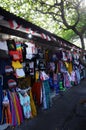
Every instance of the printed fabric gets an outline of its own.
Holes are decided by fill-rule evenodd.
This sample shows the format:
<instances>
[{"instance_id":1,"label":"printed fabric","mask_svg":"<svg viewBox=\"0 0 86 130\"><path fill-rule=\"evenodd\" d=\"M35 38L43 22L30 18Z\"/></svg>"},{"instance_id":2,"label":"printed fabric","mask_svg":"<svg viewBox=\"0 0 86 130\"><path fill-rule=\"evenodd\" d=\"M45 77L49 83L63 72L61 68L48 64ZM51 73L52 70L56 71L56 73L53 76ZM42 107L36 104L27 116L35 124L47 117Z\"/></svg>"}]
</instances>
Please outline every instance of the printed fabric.
<instances>
[{"instance_id":1,"label":"printed fabric","mask_svg":"<svg viewBox=\"0 0 86 130\"><path fill-rule=\"evenodd\" d=\"M44 80L42 83L43 91L43 108L46 109L50 108L50 88L48 80Z\"/></svg>"},{"instance_id":2,"label":"printed fabric","mask_svg":"<svg viewBox=\"0 0 86 130\"><path fill-rule=\"evenodd\" d=\"M25 119L26 117L27 119L31 117L31 110L30 101L30 97L26 92L24 96L23 96L19 93L20 102L23 108L24 115Z\"/></svg>"}]
</instances>

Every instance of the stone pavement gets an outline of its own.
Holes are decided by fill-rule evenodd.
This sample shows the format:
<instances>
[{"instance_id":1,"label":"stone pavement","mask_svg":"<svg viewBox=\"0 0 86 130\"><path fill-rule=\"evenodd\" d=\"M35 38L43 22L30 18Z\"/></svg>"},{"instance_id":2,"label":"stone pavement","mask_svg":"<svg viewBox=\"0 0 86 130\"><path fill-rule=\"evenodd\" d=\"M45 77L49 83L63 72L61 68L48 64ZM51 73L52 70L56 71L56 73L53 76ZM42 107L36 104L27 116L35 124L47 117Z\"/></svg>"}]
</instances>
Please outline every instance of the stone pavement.
<instances>
[{"instance_id":1,"label":"stone pavement","mask_svg":"<svg viewBox=\"0 0 86 130\"><path fill-rule=\"evenodd\" d=\"M17 126L13 129L16 130L86 130L86 103L82 106L80 106L81 103L86 102L86 83L86 79L85 79L81 81L81 83L77 86L75 86L69 89L65 92L64 92L53 98L52 107L50 109L46 110L42 110L38 111L38 115L34 118L29 120L25 120L20 126ZM8 129L6 130L12 130L12 127L8 127Z\"/></svg>"}]
</instances>

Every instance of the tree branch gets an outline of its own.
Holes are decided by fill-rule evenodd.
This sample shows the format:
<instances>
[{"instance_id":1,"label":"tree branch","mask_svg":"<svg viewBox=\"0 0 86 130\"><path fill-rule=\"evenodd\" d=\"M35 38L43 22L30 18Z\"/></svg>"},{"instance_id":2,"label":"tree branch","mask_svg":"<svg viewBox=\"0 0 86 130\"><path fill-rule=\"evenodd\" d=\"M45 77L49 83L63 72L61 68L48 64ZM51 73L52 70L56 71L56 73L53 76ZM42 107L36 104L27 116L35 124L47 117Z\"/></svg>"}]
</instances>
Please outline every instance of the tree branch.
<instances>
[{"instance_id":1,"label":"tree branch","mask_svg":"<svg viewBox=\"0 0 86 130\"><path fill-rule=\"evenodd\" d=\"M68 29L72 29L77 35L81 35L80 34L76 28L77 23L78 25L79 19L79 14L77 9L78 16L77 20L74 25L69 25L67 21L66 21L64 9L64 0L61 0L61 16L63 23Z\"/></svg>"},{"instance_id":2,"label":"tree branch","mask_svg":"<svg viewBox=\"0 0 86 130\"><path fill-rule=\"evenodd\" d=\"M83 35L86 31L86 25L84 25L81 30L81 32Z\"/></svg>"}]
</instances>

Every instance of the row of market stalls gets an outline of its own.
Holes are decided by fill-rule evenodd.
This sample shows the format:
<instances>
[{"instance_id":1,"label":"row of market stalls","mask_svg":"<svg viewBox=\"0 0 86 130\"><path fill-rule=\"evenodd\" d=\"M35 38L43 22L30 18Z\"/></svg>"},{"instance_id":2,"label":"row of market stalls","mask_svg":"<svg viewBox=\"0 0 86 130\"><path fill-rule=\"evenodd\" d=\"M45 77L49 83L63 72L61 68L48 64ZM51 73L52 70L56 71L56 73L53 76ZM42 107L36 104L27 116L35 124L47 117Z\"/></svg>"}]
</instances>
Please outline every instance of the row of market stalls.
<instances>
[{"instance_id":1,"label":"row of market stalls","mask_svg":"<svg viewBox=\"0 0 86 130\"><path fill-rule=\"evenodd\" d=\"M79 61L79 57L81 50L80 48L65 40L29 22L4 10L4 9L0 8L0 120L1 124L7 123L12 125L13 126L20 125L27 117L27 119L32 118L38 114L38 110L39 108L43 108L45 110L50 108L51 107L51 96L53 92L55 96L59 94L60 91L65 91L70 88L79 84L84 77L85 75L84 66L81 65Z\"/></svg>"}]
</instances>

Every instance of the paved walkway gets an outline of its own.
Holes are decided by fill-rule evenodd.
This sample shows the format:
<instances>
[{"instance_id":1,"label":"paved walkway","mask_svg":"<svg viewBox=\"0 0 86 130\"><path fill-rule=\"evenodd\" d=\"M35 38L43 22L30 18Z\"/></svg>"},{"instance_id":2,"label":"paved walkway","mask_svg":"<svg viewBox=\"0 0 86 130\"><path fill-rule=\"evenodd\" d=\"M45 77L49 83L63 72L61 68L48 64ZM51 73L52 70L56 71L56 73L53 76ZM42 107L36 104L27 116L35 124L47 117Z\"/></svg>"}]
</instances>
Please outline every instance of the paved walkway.
<instances>
[{"instance_id":1,"label":"paved walkway","mask_svg":"<svg viewBox=\"0 0 86 130\"><path fill-rule=\"evenodd\" d=\"M59 95L54 98L53 97L53 102L52 106L49 110L45 110L39 111L38 116L30 120L25 120L21 125L14 128L14 130L86 130L86 105L85 103L84 110L84 114L82 114L83 112L83 110L80 116L79 111L81 111L81 110L79 106L80 102L81 102L86 100L86 80L82 80L79 86L75 86L65 92L62 93L64 94ZM9 127L7 130L11 130L13 129Z\"/></svg>"}]
</instances>

